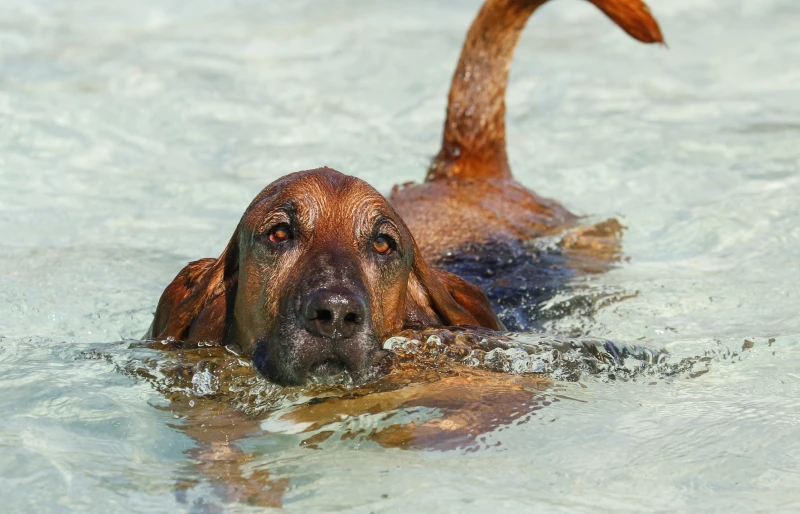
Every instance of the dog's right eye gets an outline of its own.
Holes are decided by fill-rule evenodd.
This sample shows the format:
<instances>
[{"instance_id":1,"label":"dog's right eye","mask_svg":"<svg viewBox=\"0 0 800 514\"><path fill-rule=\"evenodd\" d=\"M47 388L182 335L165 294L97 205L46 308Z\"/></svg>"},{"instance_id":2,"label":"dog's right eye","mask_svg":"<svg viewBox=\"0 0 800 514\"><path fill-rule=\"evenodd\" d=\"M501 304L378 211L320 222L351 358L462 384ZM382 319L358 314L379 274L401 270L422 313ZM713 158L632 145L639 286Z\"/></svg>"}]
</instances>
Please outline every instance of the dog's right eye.
<instances>
[{"instance_id":1,"label":"dog's right eye","mask_svg":"<svg viewBox=\"0 0 800 514\"><path fill-rule=\"evenodd\" d=\"M292 236L291 231L289 225L285 223L281 223L271 228L268 233L268 238L270 242L275 243L280 243L289 240Z\"/></svg>"},{"instance_id":2,"label":"dog's right eye","mask_svg":"<svg viewBox=\"0 0 800 514\"><path fill-rule=\"evenodd\" d=\"M380 235L373 241L373 250L380 255L385 256L390 255L396 248L396 244L394 240L390 237L386 235Z\"/></svg>"}]
</instances>

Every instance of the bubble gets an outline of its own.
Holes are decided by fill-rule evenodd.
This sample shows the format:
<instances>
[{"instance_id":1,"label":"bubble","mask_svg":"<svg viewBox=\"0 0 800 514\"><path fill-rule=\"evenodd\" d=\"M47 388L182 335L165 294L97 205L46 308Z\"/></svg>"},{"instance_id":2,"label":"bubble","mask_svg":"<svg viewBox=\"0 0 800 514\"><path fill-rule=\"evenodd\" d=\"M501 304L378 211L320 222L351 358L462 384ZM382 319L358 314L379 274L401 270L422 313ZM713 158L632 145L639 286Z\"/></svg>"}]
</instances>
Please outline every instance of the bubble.
<instances>
[{"instance_id":1,"label":"bubble","mask_svg":"<svg viewBox=\"0 0 800 514\"><path fill-rule=\"evenodd\" d=\"M216 377L208 370L200 370L195 372L192 378L192 386L194 394L198 396L206 396L215 393L219 388L219 383Z\"/></svg>"},{"instance_id":2,"label":"bubble","mask_svg":"<svg viewBox=\"0 0 800 514\"><path fill-rule=\"evenodd\" d=\"M520 348L512 348L504 349L496 348L485 355L483 363L484 367L492 371L502 372L515 375L533 373L542 373L547 371L548 367L545 361L527 353L526 351Z\"/></svg>"}]
</instances>

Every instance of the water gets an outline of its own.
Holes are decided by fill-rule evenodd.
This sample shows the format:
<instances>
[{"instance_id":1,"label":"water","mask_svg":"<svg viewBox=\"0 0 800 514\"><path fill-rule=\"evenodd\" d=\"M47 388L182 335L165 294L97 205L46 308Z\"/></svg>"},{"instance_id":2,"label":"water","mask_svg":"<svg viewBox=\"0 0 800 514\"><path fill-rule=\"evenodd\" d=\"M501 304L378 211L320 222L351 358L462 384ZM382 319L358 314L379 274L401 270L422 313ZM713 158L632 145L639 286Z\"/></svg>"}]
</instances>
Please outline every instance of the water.
<instances>
[{"instance_id":1,"label":"water","mask_svg":"<svg viewBox=\"0 0 800 514\"><path fill-rule=\"evenodd\" d=\"M547 384L526 377L470 368L456 378L426 375L429 389L382 383L358 400L337 389L311 413L295 410L307 391L285 397L256 381L253 399L276 409L241 446L241 453L201 443L186 427L190 419L206 420L213 430L246 430L246 419L218 417L213 380L204 374L172 400L147 380L121 372L120 362L144 363L158 352L126 348L147 329L159 293L186 261L219 254L246 205L265 184L289 171L326 165L363 178L387 193L392 184L420 178L438 146L447 88L463 36L479 1L146 2L119 4L33 0L0 4L0 488L6 512L120 512L257 510L229 498L246 496L248 483L268 484L260 503L283 503L287 511L400 512L575 511L796 511L800 506L800 297L799 165L800 7L790 0L652 1L670 49L636 45L583 2L552 2L533 18L516 54L508 103L509 153L517 178L579 213L618 217L627 227L623 247L630 260L611 272L578 280L575 291L548 300L546 330L565 338L592 338L668 350L675 360L710 353L706 374L612 381L591 374ZM470 440L459 399L466 400L486 433ZM418 448L402 449L408 434L385 428L419 422ZM212 473L237 477L242 491L223 490L207 477ZM315 415L329 425L310 428Z\"/></svg>"}]
</instances>

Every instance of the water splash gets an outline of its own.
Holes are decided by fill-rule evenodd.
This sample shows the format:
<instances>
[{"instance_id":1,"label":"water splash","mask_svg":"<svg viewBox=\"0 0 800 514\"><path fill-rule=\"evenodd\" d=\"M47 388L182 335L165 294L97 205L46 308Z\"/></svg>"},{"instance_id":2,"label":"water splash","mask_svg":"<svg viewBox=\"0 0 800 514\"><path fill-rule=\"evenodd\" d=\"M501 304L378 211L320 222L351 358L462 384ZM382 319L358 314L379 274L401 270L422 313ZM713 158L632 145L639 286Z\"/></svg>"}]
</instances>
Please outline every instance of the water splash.
<instances>
[{"instance_id":1,"label":"water splash","mask_svg":"<svg viewBox=\"0 0 800 514\"><path fill-rule=\"evenodd\" d=\"M202 367L195 370L191 380L193 387L193 391L196 396L206 396L215 393L219 388L219 380L212 373L213 368L208 370L209 367Z\"/></svg>"},{"instance_id":2,"label":"water splash","mask_svg":"<svg viewBox=\"0 0 800 514\"><path fill-rule=\"evenodd\" d=\"M81 350L76 358L109 361L122 373L146 381L173 403L206 401L227 402L248 416L257 416L316 399L362 395L393 390L438 380L444 376L463 373L464 368L505 375L538 377L553 382L595 380L601 381L622 380L628 381L691 378L707 373L713 364L737 359L755 345L750 339L744 342L741 351L723 347L704 351L701 355L674 357L664 350L635 345L621 344L598 338L566 338L542 334L504 334L485 329L465 328L407 330L384 341L383 348L389 352L389 377L359 385L345 379L296 387L282 387L263 379L254 369L249 361L223 347L204 343L129 341L113 350L107 345Z\"/></svg>"},{"instance_id":3,"label":"water splash","mask_svg":"<svg viewBox=\"0 0 800 514\"><path fill-rule=\"evenodd\" d=\"M504 334L476 328L408 330L384 342L384 349L391 351L400 362L414 361L426 366L440 367L449 362L489 371L517 375L542 375L558 381L577 381L582 378L609 380L663 379L682 376L690 378L706 373L712 363L736 359L741 353L725 347L705 351L700 355L679 358L672 356L665 350L636 345L622 344L599 338L565 338L543 334L516 333ZM748 340L742 347L742 352L752 348L754 343Z\"/></svg>"}]
</instances>

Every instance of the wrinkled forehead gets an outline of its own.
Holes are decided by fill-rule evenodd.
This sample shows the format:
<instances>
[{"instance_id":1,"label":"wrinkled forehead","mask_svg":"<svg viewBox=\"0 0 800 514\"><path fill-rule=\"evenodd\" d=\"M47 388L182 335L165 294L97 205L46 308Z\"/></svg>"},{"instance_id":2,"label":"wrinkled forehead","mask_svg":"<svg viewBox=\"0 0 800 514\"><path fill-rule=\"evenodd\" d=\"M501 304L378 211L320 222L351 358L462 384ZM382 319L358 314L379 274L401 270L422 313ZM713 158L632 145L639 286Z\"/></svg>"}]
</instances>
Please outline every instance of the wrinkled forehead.
<instances>
[{"instance_id":1,"label":"wrinkled forehead","mask_svg":"<svg viewBox=\"0 0 800 514\"><path fill-rule=\"evenodd\" d=\"M295 222L309 226L352 227L354 222L359 225L369 226L383 220L398 220L397 216L386 199L365 181L331 170L323 169L295 173L284 177L267 186L252 202L242 219L243 224L256 231L263 229L265 224L284 222Z\"/></svg>"}]
</instances>

